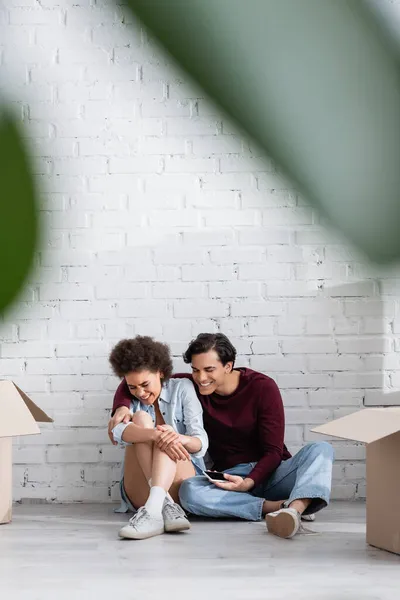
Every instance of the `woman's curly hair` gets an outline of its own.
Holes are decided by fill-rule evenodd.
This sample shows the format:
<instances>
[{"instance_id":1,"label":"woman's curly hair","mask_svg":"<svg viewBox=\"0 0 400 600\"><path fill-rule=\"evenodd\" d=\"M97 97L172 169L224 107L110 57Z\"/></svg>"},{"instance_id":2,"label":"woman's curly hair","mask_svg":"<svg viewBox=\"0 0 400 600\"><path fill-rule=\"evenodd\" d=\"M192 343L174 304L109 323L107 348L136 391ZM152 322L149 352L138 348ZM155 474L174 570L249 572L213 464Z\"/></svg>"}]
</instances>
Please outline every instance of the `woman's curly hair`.
<instances>
[{"instance_id":1,"label":"woman's curly hair","mask_svg":"<svg viewBox=\"0 0 400 600\"><path fill-rule=\"evenodd\" d=\"M168 345L157 341L148 336L137 336L132 339L125 339L118 342L111 352L109 360L115 375L121 378L131 372L136 372L144 370L148 370L154 373L158 371L162 372L164 381L168 380L172 375L173 367L170 351Z\"/></svg>"}]
</instances>

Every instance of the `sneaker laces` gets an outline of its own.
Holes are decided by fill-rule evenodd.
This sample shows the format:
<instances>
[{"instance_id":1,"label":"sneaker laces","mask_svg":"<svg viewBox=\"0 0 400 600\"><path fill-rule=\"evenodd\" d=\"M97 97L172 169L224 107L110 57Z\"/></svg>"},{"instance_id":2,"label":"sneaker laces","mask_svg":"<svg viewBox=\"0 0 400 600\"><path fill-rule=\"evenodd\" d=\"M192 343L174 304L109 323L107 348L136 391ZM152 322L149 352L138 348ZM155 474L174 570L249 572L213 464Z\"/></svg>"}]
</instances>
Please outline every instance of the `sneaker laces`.
<instances>
[{"instance_id":1,"label":"sneaker laces","mask_svg":"<svg viewBox=\"0 0 400 600\"><path fill-rule=\"evenodd\" d=\"M164 506L164 508L163 512L164 512L166 517L170 519L173 519L186 518L186 515L183 509L177 503L167 502L166 502Z\"/></svg>"},{"instance_id":2,"label":"sneaker laces","mask_svg":"<svg viewBox=\"0 0 400 600\"><path fill-rule=\"evenodd\" d=\"M130 519L128 524L133 527L135 527L139 525L142 521L148 520L150 516L145 507L146 506L141 506L137 511L134 516Z\"/></svg>"}]
</instances>

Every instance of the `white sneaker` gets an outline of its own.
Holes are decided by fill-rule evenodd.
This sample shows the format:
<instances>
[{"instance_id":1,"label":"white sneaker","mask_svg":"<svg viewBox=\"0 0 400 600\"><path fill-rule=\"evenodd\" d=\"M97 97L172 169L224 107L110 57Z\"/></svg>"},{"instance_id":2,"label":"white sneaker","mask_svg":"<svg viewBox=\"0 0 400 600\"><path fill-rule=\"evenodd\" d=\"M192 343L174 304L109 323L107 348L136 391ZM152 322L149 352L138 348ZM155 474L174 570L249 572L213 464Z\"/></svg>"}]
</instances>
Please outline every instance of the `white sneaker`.
<instances>
[{"instance_id":1,"label":"white sneaker","mask_svg":"<svg viewBox=\"0 0 400 600\"><path fill-rule=\"evenodd\" d=\"M177 532L187 530L191 528L191 524L187 518L185 513L181 507L176 503L172 502L168 500L165 500L162 513L164 520L164 526L165 532Z\"/></svg>"},{"instance_id":2,"label":"white sneaker","mask_svg":"<svg viewBox=\"0 0 400 600\"><path fill-rule=\"evenodd\" d=\"M310 514L304 515L303 513L301 516L301 520L304 521L311 522L315 521L316 516L314 515L316 514L312 513Z\"/></svg>"},{"instance_id":3,"label":"white sneaker","mask_svg":"<svg viewBox=\"0 0 400 600\"><path fill-rule=\"evenodd\" d=\"M268 532L283 538L291 538L298 532L301 523L300 519L300 515L295 509L289 508L283 508L279 510L271 513L268 513L265 517Z\"/></svg>"},{"instance_id":4,"label":"white sneaker","mask_svg":"<svg viewBox=\"0 0 400 600\"><path fill-rule=\"evenodd\" d=\"M135 515L129 520L128 524L119 531L119 535L121 538L132 539L144 539L164 533L164 521L161 515L159 517L155 517L149 514L144 505L143 507L139 508Z\"/></svg>"}]
</instances>

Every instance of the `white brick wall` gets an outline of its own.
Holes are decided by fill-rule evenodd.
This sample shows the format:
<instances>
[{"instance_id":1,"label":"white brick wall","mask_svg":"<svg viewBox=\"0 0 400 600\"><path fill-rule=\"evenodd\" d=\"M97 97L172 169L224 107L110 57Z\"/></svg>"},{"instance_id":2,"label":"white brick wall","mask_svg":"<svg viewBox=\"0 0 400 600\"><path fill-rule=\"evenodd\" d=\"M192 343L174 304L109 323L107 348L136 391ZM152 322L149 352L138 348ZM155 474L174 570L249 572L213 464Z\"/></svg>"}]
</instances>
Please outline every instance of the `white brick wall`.
<instances>
[{"instance_id":1,"label":"white brick wall","mask_svg":"<svg viewBox=\"0 0 400 600\"><path fill-rule=\"evenodd\" d=\"M110 445L105 431L116 382L106 361L109 350L118 339L140 333L153 335L170 343L176 358L176 368L182 368L181 353L189 339L201 331L224 331L238 345L239 363L270 374L280 385L286 406L288 446L294 451L318 436L309 432L311 426L357 409L366 397L373 400L382 385L390 392L400 387L400 346L395 338L400 329L398 293L400 282L396 268L383 273L380 288L376 282L376 271L365 265L358 253L323 228L320 216L276 171L273 165L211 105L159 51L126 10L101 0L4 0L0 21L1 83L23 125L23 133L35 156L35 172L42 188L41 211L46 230L35 273L0 329L1 376L13 379L56 420L54 425L43 425L41 436L21 438L15 442L15 499L32 498L54 501L116 501L121 452ZM349 498L364 494L364 447L350 442L334 441L338 456L334 476L334 498Z\"/></svg>"}]
</instances>

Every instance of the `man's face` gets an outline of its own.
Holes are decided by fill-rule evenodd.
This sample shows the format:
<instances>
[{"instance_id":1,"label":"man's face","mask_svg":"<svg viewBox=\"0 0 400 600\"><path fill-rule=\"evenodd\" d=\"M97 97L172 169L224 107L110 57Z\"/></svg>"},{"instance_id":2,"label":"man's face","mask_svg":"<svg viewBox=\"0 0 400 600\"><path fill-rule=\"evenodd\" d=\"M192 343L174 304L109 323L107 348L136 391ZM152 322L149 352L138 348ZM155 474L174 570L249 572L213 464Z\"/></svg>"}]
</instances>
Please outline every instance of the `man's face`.
<instances>
[{"instance_id":1,"label":"man's face","mask_svg":"<svg viewBox=\"0 0 400 600\"><path fill-rule=\"evenodd\" d=\"M128 373L125 377L125 379L131 393L145 405L152 405L157 400L161 393L162 384L161 381L162 374L159 372L156 373L146 370Z\"/></svg>"},{"instance_id":2,"label":"man's face","mask_svg":"<svg viewBox=\"0 0 400 600\"><path fill-rule=\"evenodd\" d=\"M223 365L219 359L218 354L213 350L201 354L193 355L191 363L194 382L196 383L202 395L208 395L216 391L224 385L227 376L232 370L232 363L230 362L225 365Z\"/></svg>"}]
</instances>

